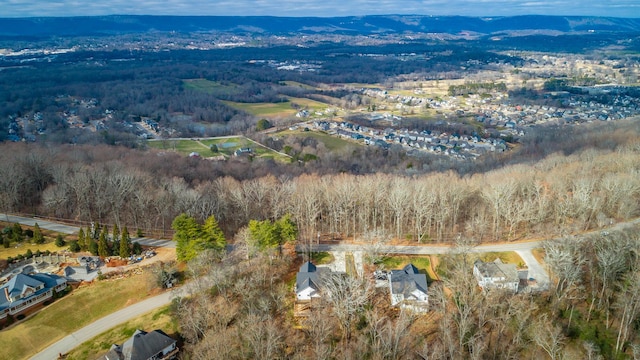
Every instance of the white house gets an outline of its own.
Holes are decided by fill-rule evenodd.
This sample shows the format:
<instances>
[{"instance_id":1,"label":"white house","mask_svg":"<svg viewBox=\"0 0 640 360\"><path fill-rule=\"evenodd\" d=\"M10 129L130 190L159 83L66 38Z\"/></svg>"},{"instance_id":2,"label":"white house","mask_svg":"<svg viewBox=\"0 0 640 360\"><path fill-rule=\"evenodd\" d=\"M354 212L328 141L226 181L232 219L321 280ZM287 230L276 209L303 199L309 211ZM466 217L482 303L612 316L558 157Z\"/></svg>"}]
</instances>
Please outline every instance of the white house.
<instances>
[{"instance_id":1,"label":"white house","mask_svg":"<svg viewBox=\"0 0 640 360\"><path fill-rule=\"evenodd\" d=\"M299 301L310 301L311 299L320 297L320 286L319 273L315 265L309 261L307 261L301 266L296 278L296 286L295 290L296 294L296 299Z\"/></svg>"},{"instance_id":2,"label":"white house","mask_svg":"<svg viewBox=\"0 0 640 360\"><path fill-rule=\"evenodd\" d=\"M484 289L489 289L493 288L500 289L505 289L510 291L517 292L519 283L519 279L517 269L515 264L504 264L499 258L494 261L486 263L478 259L474 263L473 273L477 280L480 287Z\"/></svg>"},{"instance_id":3,"label":"white house","mask_svg":"<svg viewBox=\"0 0 640 360\"><path fill-rule=\"evenodd\" d=\"M408 264L401 270L392 270L388 276L390 289L391 301L392 306L397 306L409 307L414 309L425 308L428 304L428 295L427 293L428 287L426 275L419 273L418 269L412 264Z\"/></svg>"},{"instance_id":4,"label":"white house","mask_svg":"<svg viewBox=\"0 0 640 360\"><path fill-rule=\"evenodd\" d=\"M7 283L0 287L0 321L2 321L9 315L18 315L23 313L35 306L53 297L54 292L57 293L67 289L67 282L65 278L57 275L49 274L35 274L29 275L20 273L11 278Z\"/></svg>"}]
</instances>

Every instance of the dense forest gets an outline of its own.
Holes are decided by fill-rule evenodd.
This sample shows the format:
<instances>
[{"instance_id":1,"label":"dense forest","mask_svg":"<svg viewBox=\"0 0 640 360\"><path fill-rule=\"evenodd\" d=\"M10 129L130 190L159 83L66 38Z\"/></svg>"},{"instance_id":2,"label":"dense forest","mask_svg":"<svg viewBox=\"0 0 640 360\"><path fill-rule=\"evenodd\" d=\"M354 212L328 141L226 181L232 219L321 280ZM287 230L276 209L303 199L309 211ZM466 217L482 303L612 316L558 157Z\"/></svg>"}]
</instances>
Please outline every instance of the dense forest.
<instances>
[{"instance_id":1,"label":"dense forest","mask_svg":"<svg viewBox=\"0 0 640 360\"><path fill-rule=\"evenodd\" d=\"M554 235L596 228L638 216L639 209L640 185L636 172L638 168L638 127L633 121L603 137L576 137L557 150L572 154L552 153L533 165L525 161L534 159L523 153L517 163L494 170L464 174L448 171L423 175L374 173L361 175L336 172L334 163L323 173L315 172L322 169L277 164L270 160L252 162L232 160L223 163L194 160L163 152L66 145L45 147L34 144L4 144L0 157L1 176L0 197L3 210L100 223L125 223L131 228L166 232L174 216L184 212L202 220L214 214L228 235L234 234L251 220L276 219L290 212L299 225L303 239L311 240L319 232L338 238L367 237L371 234L420 242L448 242L461 234L482 241L511 240L543 235ZM366 163L366 159L351 159L355 162Z\"/></svg>"}]
</instances>

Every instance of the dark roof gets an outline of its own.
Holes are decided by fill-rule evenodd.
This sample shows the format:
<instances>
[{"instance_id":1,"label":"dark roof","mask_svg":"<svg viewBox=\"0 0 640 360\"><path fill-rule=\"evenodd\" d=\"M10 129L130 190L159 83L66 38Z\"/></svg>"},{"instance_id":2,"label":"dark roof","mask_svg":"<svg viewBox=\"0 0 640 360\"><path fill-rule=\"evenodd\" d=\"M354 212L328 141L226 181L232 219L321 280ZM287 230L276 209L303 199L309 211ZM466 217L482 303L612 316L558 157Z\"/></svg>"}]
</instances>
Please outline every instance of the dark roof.
<instances>
[{"instance_id":1,"label":"dark roof","mask_svg":"<svg viewBox=\"0 0 640 360\"><path fill-rule=\"evenodd\" d=\"M308 261L303 264L300 268L300 270L297 274L296 279L296 291L299 291L308 287L311 287L317 291L319 290L319 284L318 273L315 265Z\"/></svg>"},{"instance_id":2,"label":"dark roof","mask_svg":"<svg viewBox=\"0 0 640 360\"><path fill-rule=\"evenodd\" d=\"M141 330L136 330L132 337L130 338L121 346L114 345L109 352L105 355L105 359L112 360L147 360L152 358L163 350L171 345L177 342L159 329L148 333Z\"/></svg>"},{"instance_id":3,"label":"dark roof","mask_svg":"<svg viewBox=\"0 0 640 360\"><path fill-rule=\"evenodd\" d=\"M417 289L426 294L428 286L427 284L426 275L419 273L418 269L412 264L408 264L401 270L392 270L389 275L391 284L391 290L392 294L403 294L406 298L410 297L412 292Z\"/></svg>"},{"instance_id":4,"label":"dark roof","mask_svg":"<svg viewBox=\"0 0 640 360\"><path fill-rule=\"evenodd\" d=\"M4 285L0 287L0 310L17 306L35 296L45 293L55 287L66 283L66 280L62 277L55 275L38 273L30 275L19 273L12 278ZM24 293L27 288L31 288L35 291L24 298L13 300L12 302L11 300Z\"/></svg>"}]
</instances>

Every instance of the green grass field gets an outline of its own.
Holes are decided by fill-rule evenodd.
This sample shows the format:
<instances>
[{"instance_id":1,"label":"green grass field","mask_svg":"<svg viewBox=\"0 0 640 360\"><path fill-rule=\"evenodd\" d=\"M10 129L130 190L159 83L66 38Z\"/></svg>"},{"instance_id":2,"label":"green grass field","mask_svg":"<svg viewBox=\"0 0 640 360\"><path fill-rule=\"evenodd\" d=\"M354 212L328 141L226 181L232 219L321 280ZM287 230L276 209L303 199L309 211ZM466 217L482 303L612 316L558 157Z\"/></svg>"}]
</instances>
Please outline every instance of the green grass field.
<instances>
[{"instance_id":1,"label":"green grass field","mask_svg":"<svg viewBox=\"0 0 640 360\"><path fill-rule=\"evenodd\" d=\"M192 152L197 152L204 156L210 156L206 153L210 152L209 148L196 140L178 140L165 139L161 140L153 141L148 141L147 144L149 147L161 150L175 151L181 154L188 155ZM211 154L212 157L216 154Z\"/></svg>"},{"instance_id":2,"label":"green grass field","mask_svg":"<svg viewBox=\"0 0 640 360\"><path fill-rule=\"evenodd\" d=\"M233 155L234 151L240 148L251 148L257 158L261 158L266 159L271 158L278 161L290 162L290 158L275 152L256 143L243 136L232 137L200 139L186 139L174 140L170 139L149 141L147 143L149 147L161 150L175 151L187 157L192 152L197 152L203 157L210 157L222 155L229 157ZM218 148L218 152L214 153L210 151L210 145L215 144Z\"/></svg>"},{"instance_id":3,"label":"green grass field","mask_svg":"<svg viewBox=\"0 0 640 360\"><path fill-rule=\"evenodd\" d=\"M337 136L332 136L323 132L319 131L286 130L278 133L278 135L285 136L293 136L299 138L305 138L310 137L315 139L319 142L323 143L328 150L335 151L340 151L350 146L359 145L354 141L346 140Z\"/></svg>"},{"instance_id":4,"label":"green grass field","mask_svg":"<svg viewBox=\"0 0 640 360\"><path fill-rule=\"evenodd\" d=\"M2 330L0 338L0 346L3 350L0 354L1 359L25 359L30 357L54 342L102 317L112 313L126 306L144 299L148 296L145 274L124 279L109 281L100 281L88 286L77 289L51 304L26 320L8 329Z\"/></svg>"},{"instance_id":5,"label":"green grass field","mask_svg":"<svg viewBox=\"0 0 640 360\"><path fill-rule=\"evenodd\" d=\"M232 83L224 84L220 82L212 81L205 79L188 79L183 81L183 85L185 89L189 89L197 91L205 92L214 96L218 95L222 95L233 94L238 93L240 89L238 85Z\"/></svg>"},{"instance_id":6,"label":"green grass field","mask_svg":"<svg viewBox=\"0 0 640 360\"><path fill-rule=\"evenodd\" d=\"M27 240L17 244L12 242L10 248L5 248L0 245L0 259L6 259L9 257L15 257L20 254L25 254L29 249L34 253L38 250L43 252L48 250L52 252L63 250L69 247L68 246L62 247L57 247L54 243L58 233L44 229L40 229L45 239L45 243L41 244L34 244ZM75 240L78 236L72 235L62 234L65 241ZM4 222L0 222L0 229L8 226L12 226L13 224ZM23 231L27 229L34 230L32 226L21 225Z\"/></svg>"},{"instance_id":7,"label":"green grass field","mask_svg":"<svg viewBox=\"0 0 640 360\"><path fill-rule=\"evenodd\" d=\"M288 86L296 87L300 87L306 89L313 90L317 89L316 87L306 84L294 81L284 81L281 83L283 83Z\"/></svg>"},{"instance_id":8,"label":"green grass field","mask_svg":"<svg viewBox=\"0 0 640 360\"><path fill-rule=\"evenodd\" d=\"M431 269L430 262L430 258L427 256L417 256L399 255L397 256L389 256L384 258L382 262L386 270L394 270L401 269L410 263L414 265L421 273L425 273L428 278L429 283L436 278Z\"/></svg>"},{"instance_id":9,"label":"green grass field","mask_svg":"<svg viewBox=\"0 0 640 360\"><path fill-rule=\"evenodd\" d=\"M525 264L521 257L515 252L489 252L487 253L478 254L478 258L485 262L495 261L498 257L503 263L514 264L519 267Z\"/></svg>"},{"instance_id":10,"label":"green grass field","mask_svg":"<svg viewBox=\"0 0 640 360\"><path fill-rule=\"evenodd\" d=\"M246 112L258 117L274 118L294 116L299 111L291 107L291 102L271 103L244 103L228 101L222 101L227 105Z\"/></svg>"},{"instance_id":11,"label":"green grass field","mask_svg":"<svg viewBox=\"0 0 640 360\"><path fill-rule=\"evenodd\" d=\"M325 103L306 98L301 98L287 97L291 103L294 103L301 106L302 108L306 108L313 111L323 110L330 106Z\"/></svg>"},{"instance_id":12,"label":"green grass field","mask_svg":"<svg viewBox=\"0 0 640 360\"><path fill-rule=\"evenodd\" d=\"M133 335L137 329L143 330L148 332L153 330L160 329L170 336L178 332L178 328L177 323L171 318L168 306L143 315L137 318L117 326L82 344L67 354L66 360L96 359L100 356L105 354L110 348L112 344L121 344Z\"/></svg>"}]
</instances>

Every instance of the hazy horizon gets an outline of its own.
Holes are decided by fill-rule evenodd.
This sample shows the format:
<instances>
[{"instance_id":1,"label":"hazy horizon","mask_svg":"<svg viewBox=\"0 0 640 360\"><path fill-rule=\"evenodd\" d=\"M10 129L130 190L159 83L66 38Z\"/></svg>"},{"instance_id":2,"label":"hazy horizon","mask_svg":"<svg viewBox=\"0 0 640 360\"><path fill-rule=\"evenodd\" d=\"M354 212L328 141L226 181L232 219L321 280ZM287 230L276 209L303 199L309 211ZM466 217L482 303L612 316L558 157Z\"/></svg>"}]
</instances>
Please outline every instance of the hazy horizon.
<instances>
[{"instance_id":1,"label":"hazy horizon","mask_svg":"<svg viewBox=\"0 0 640 360\"><path fill-rule=\"evenodd\" d=\"M218 1L214 3L204 0L169 0L165 1L151 0L136 1L110 0L95 2L83 2L76 0L0 0L0 18L39 17L103 16L110 15L167 15L190 16L268 16L291 17L327 17L377 15L413 15L494 17L528 15L587 16L634 18L640 17L640 2L628 0L618 0L602 1L590 0L582 1L577 5L574 1L556 0L533 0L529 1L507 0L490 1L486 0L440 0L426 1L414 0L401 2L386 0L375 1L361 0L347 2L332 0L285 0L279 1L253 0Z\"/></svg>"}]
</instances>

